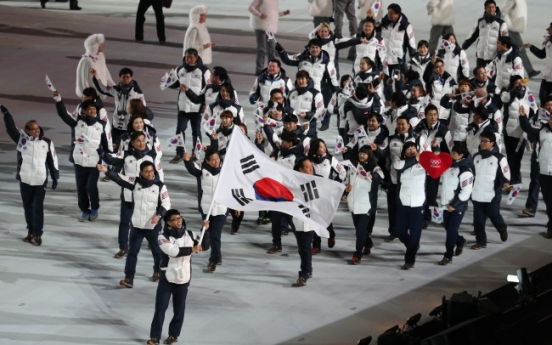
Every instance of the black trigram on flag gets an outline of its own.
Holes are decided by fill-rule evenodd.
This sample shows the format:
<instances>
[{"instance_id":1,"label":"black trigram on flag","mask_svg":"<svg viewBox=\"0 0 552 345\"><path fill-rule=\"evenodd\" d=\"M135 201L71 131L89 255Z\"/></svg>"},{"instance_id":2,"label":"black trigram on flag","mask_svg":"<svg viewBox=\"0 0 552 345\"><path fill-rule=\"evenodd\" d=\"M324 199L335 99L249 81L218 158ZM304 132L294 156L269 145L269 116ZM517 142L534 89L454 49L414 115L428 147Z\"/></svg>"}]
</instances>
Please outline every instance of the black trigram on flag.
<instances>
[{"instance_id":1,"label":"black trigram on flag","mask_svg":"<svg viewBox=\"0 0 552 345\"><path fill-rule=\"evenodd\" d=\"M253 201L252 199L245 197L243 189L232 189L232 195L241 206L244 206L250 202Z\"/></svg>"},{"instance_id":2,"label":"black trigram on flag","mask_svg":"<svg viewBox=\"0 0 552 345\"><path fill-rule=\"evenodd\" d=\"M319 194L316 185L315 181L314 180L310 182L300 186L303 193L305 201L306 202L319 198Z\"/></svg>"},{"instance_id":3,"label":"black trigram on flag","mask_svg":"<svg viewBox=\"0 0 552 345\"><path fill-rule=\"evenodd\" d=\"M302 211L305 217L310 218L310 212L309 208L306 207L302 205L299 205L299 207Z\"/></svg>"},{"instance_id":4,"label":"black trigram on flag","mask_svg":"<svg viewBox=\"0 0 552 345\"><path fill-rule=\"evenodd\" d=\"M259 169L259 167L254 157L254 155L250 155L240 160L241 165L243 172L244 175L254 171L254 170Z\"/></svg>"}]
</instances>

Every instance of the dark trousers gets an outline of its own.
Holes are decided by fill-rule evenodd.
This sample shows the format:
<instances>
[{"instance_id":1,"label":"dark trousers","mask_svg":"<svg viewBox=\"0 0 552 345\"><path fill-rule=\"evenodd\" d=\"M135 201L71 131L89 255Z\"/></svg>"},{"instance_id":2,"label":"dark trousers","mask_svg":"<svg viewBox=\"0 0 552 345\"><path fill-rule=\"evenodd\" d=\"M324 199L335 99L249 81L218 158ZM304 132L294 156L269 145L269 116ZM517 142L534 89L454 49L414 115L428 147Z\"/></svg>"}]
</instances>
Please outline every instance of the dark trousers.
<instances>
[{"instance_id":1,"label":"dark trousers","mask_svg":"<svg viewBox=\"0 0 552 345\"><path fill-rule=\"evenodd\" d=\"M364 248L372 248L373 244L372 240L370 236L371 232L370 225L374 216L371 211L369 214L352 214L353 223L356 230L356 244L355 251L353 256L359 259L363 258L362 257Z\"/></svg>"},{"instance_id":2,"label":"dark trousers","mask_svg":"<svg viewBox=\"0 0 552 345\"><path fill-rule=\"evenodd\" d=\"M319 236L315 233L313 239L313 247L317 248L321 248L321 237ZM330 238L335 238L335 232L333 227L333 223L330 223L330 224L327 229L329 233Z\"/></svg>"},{"instance_id":3,"label":"dark trousers","mask_svg":"<svg viewBox=\"0 0 552 345\"><path fill-rule=\"evenodd\" d=\"M121 137L127 131L119 129L113 127L111 132L112 134L112 143L118 147L120 145Z\"/></svg>"},{"instance_id":4,"label":"dark trousers","mask_svg":"<svg viewBox=\"0 0 552 345\"><path fill-rule=\"evenodd\" d=\"M474 230L476 234L476 241L478 244L485 245L487 244L487 238L485 228L487 218L489 218L496 229L501 234L507 231L507 226L505 223L503 218L500 213L500 200L495 202L479 202L472 200L474 208Z\"/></svg>"},{"instance_id":5,"label":"dark trousers","mask_svg":"<svg viewBox=\"0 0 552 345\"><path fill-rule=\"evenodd\" d=\"M551 94L552 96L552 82L549 82L545 80L542 80L541 83L539 90L539 99L542 105L543 100L547 99Z\"/></svg>"},{"instance_id":6,"label":"dark trousers","mask_svg":"<svg viewBox=\"0 0 552 345\"><path fill-rule=\"evenodd\" d=\"M301 261L299 276L308 279L312 273L312 243L313 239L314 231L306 231L308 232L300 231L295 231L294 233L297 241L298 251Z\"/></svg>"},{"instance_id":7,"label":"dark trousers","mask_svg":"<svg viewBox=\"0 0 552 345\"><path fill-rule=\"evenodd\" d=\"M509 136L505 136L504 139L507 159L510 170L511 176L510 180L510 184L518 184L522 182L521 173L521 160L522 160L526 145L526 141L522 138L517 138ZM520 146L520 140L524 140L523 141Z\"/></svg>"},{"instance_id":8,"label":"dark trousers","mask_svg":"<svg viewBox=\"0 0 552 345\"><path fill-rule=\"evenodd\" d=\"M210 264L212 262L217 263L222 260L221 251L221 239L222 229L226 220L226 214L223 215L211 216L209 218L210 223L209 228L210 240L211 248L211 252L209 260Z\"/></svg>"},{"instance_id":9,"label":"dark trousers","mask_svg":"<svg viewBox=\"0 0 552 345\"><path fill-rule=\"evenodd\" d=\"M285 232L289 231L289 224L292 223L291 216L280 212L275 211L271 211L271 216L270 214L271 219L272 231L272 244L277 247L281 248L281 235L283 231Z\"/></svg>"},{"instance_id":10,"label":"dark trousers","mask_svg":"<svg viewBox=\"0 0 552 345\"><path fill-rule=\"evenodd\" d=\"M440 178L434 179L431 176L427 175L426 178L425 192L426 196L426 205L424 215L424 221L430 222L432 218L432 214L430 208L432 206L439 206L437 202L437 197L439 185Z\"/></svg>"},{"instance_id":11,"label":"dark trousers","mask_svg":"<svg viewBox=\"0 0 552 345\"><path fill-rule=\"evenodd\" d=\"M397 203L397 185L392 183L388 185L387 195L388 215L389 222L389 226L388 230L389 234L393 236L397 236L396 229L396 225Z\"/></svg>"},{"instance_id":12,"label":"dark trousers","mask_svg":"<svg viewBox=\"0 0 552 345\"><path fill-rule=\"evenodd\" d=\"M548 216L547 231L552 233L552 176L540 174L540 184L544 202L546 207L546 211Z\"/></svg>"},{"instance_id":13,"label":"dark trousers","mask_svg":"<svg viewBox=\"0 0 552 345\"><path fill-rule=\"evenodd\" d=\"M397 205L396 222L396 232L399 239L406 246L405 263L410 264L414 264L419 246L421 236L424 213L424 206L416 207L412 207L400 205Z\"/></svg>"},{"instance_id":14,"label":"dark trousers","mask_svg":"<svg viewBox=\"0 0 552 345\"><path fill-rule=\"evenodd\" d=\"M26 183L20 182L20 190L28 232L30 234L34 236L42 236L43 232L44 214L44 202L46 191L46 181L44 185L32 186Z\"/></svg>"},{"instance_id":15,"label":"dark trousers","mask_svg":"<svg viewBox=\"0 0 552 345\"><path fill-rule=\"evenodd\" d=\"M131 227L131 220L133 211L133 207L132 202L128 202L124 201L123 196L121 195L120 218L118 236L119 249L123 249L123 250L128 248L129 235L129 231Z\"/></svg>"},{"instance_id":16,"label":"dark trousers","mask_svg":"<svg viewBox=\"0 0 552 345\"><path fill-rule=\"evenodd\" d=\"M140 0L138 7L136 16L135 33L135 39L141 42L144 38L144 32L145 14L149 7L152 6L155 13L157 34L158 40L162 42L166 41L165 32L165 28L163 11L162 6L162 0Z\"/></svg>"},{"instance_id":17,"label":"dark trousers","mask_svg":"<svg viewBox=\"0 0 552 345\"><path fill-rule=\"evenodd\" d=\"M125 266L125 277L132 279L134 279L137 261L137 256L139 252L144 238L147 240L150 246L155 265L153 267L155 273L160 271L159 267L162 257L162 253L158 243L158 236L161 229L161 222L159 222L153 230L149 229L142 229L134 227L131 228L129 238L129 248Z\"/></svg>"},{"instance_id":18,"label":"dark trousers","mask_svg":"<svg viewBox=\"0 0 552 345\"><path fill-rule=\"evenodd\" d=\"M181 284L172 283L167 280L164 272L161 272L156 294L155 310L150 332L150 338L154 338L161 339L162 329L165 317L165 313L169 305L171 295L173 299L173 317L169 325L169 336L172 336L176 338L180 336L185 314L185 307L189 283Z\"/></svg>"},{"instance_id":19,"label":"dark trousers","mask_svg":"<svg viewBox=\"0 0 552 345\"><path fill-rule=\"evenodd\" d=\"M455 210L451 212L444 210L444 224L446 232L446 240L445 244L446 250L444 256L450 259L452 259L455 246L462 245L465 241L464 237L458 234L459 228L465 213L464 211L459 211Z\"/></svg>"},{"instance_id":20,"label":"dark trousers","mask_svg":"<svg viewBox=\"0 0 552 345\"><path fill-rule=\"evenodd\" d=\"M74 164L78 201L78 207L83 212L90 212L90 208L97 211L100 207L99 200L98 184L99 172L96 167L83 167L77 164Z\"/></svg>"},{"instance_id":21,"label":"dark trousers","mask_svg":"<svg viewBox=\"0 0 552 345\"><path fill-rule=\"evenodd\" d=\"M187 113L182 111L178 111L177 120L177 125L176 134L182 133L184 141L185 139L185 132L188 126L188 121L190 121L192 129L192 133L193 139L192 139L194 151L196 146L197 136L202 140L201 129L201 114L198 112L191 112ZM184 152L184 147L177 147L176 151L178 155L182 156Z\"/></svg>"},{"instance_id":22,"label":"dark trousers","mask_svg":"<svg viewBox=\"0 0 552 345\"><path fill-rule=\"evenodd\" d=\"M530 182L528 192L528 197L526 202L525 207L535 213L538 207L538 203L540 188L540 169L539 164L537 158L537 151L533 150L531 157L530 174Z\"/></svg>"},{"instance_id":23,"label":"dark trousers","mask_svg":"<svg viewBox=\"0 0 552 345\"><path fill-rule=\"evenodd\" d=\"M239 216L236 216L235 213L237 211L229 209L230 213L231 213L232 219L231 229L238 231L239 229L244 216L244 212L242 211L241 211Z\"/></svg>"},{"instance_id":24,"label":"dark trousers","mask_svg":"<svg viewBox=\"0 0 552 345\"><path fill-rule=\"evenodd\" d=\"M321 85L321 91L323 98L324 103L324 107L327 107L333 95L333 92L331 88L331 85L324 82L322 82ZM326 111L321 121L322 126L323 125L329 125L330 120L332 114L328 111Z\"/></svg>"}]
</instances>

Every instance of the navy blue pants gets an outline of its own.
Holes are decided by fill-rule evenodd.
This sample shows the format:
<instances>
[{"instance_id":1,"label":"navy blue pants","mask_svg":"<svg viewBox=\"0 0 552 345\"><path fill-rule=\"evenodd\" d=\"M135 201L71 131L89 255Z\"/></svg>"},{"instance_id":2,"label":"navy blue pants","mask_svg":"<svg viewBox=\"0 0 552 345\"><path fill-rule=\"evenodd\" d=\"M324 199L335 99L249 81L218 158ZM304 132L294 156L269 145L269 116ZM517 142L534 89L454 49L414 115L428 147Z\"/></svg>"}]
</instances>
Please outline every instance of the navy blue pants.
<instances>
[{"instance_id":1,"label":"navy blue pants","mask_svg":"<svg viewBox=\"0 0 552 345\"><path fill-rule=\"evenodd\" d=\"M217 263L222 260L221 251L221 239L222 229L224 224L226 220L226 215L210 216L209 221L210 221L209 230L211 248L211 252L209 260L210 264L212 262Z\"/></svg>"},{"instance_id":2,"label":"navy blue pants","mask_svg":"<svg viewBox=\"0 0 552 345\"><path fill-rule=\"evenodd\" d=\"M540 180L541 190L545 204L548 217L547 230L548 232L552 232L552 176L540 174Z\"/></svg>"},{"instance_id":3,"label":"navy blue pants","mask_svg":"<svg viewBox=\"0 0 552 345\"><path fill-rule=\"evenodd\" d=\"M313 247L317 248L321 248L321 238L322 237L318 236L315 232L313 242ZM329 233L330 238L335 238L335 232L333 227L333 223L330 223L330 224L327 229Z\"/></svg>"},{"instance_id":4,"label":"navy blue pants","mask_svg":"<svg viewBox=\"0 0 552 345\"><path fill-rule=\"evenodd\" d=\"M173 317L169 325L169 335L178 338L180 335L184 319L186 301L189 283L179 284L168 282L163 271L161 272L156 294L155 309L154 315L151 326L150 334L150 338L155 338L160 339L162 334L162 329L167 309L172 295L173 300Z\"/></svg>"},{"instance_id":5,"label":"navy blue pants","mask_svg":"<svg viewBox=\"0 0 552 345\"><path fill-rule=\"evenodd\" d=\"M389 226L388 231L391 236L397 236L396 229L397 202L398 197L397 192L397 185L389 182L387 193L388 217L389 222Z\"/></svg>"},{"instance_id":6,"label":"navy blue pants","mask_svg":"<svg viewBox=\"0 0 552 345\"><path fill-rule=\"evenodd\" d=\"M294 233L297 241L298 251L301 261L299 275L301 277L308 279L312 273L312 243L313 239L314 231L306 231L308 232L300 231L295 231Z\"/></svg>"},{"instance_id":7,"label":"navy blue pants","mask_svg":"<svg viewBox=\"0 0 552 345\"><path fill-rule=\"evenodd\" d=\"M281 249L281 237L282 231L286 232L289 231L289 224L292 223L291 216L275 211L271 211L271 216L270 214L271 219L272 233L272 244Z\"/></svg>"},{"instance_id":8,"label":"navy blue pants","mask_svg":"<svg viewBox=\"0 0 552 345\"><path fill-rule=\"evenodd\" d=\"M237 211L229 209L230 213L231 213L232 219L231 229L238 231L239 229L244 216L244 212L242 211L241 211L239 216L236 216L235 213Z\"/></svg>"},{"instance_id":9,"label":"navy blue pants","mask_svg":"<svg viewBox=\"0 0 552 345\"><path fill-rule=\"evenodd\" d=\"M195 151L196 142L198 136L202 141L201 128L201 114L198 112L188 112L178 111L177 120L177 125L176 134L182 133L184 141L185 139L185 132L188 126L188 121L190 121L192 130L192 134L193 138L192 140L193 144L193 148ZM182 156L184 152L184 147L177 147L176 151L178 155Z\"/></svg>"},{"instance_id":10,"label":"navy blue pants","mask_svg":"<svg viewBox=\"0 0 552 345\"><path fill-rule=\"evenodd\" d=\"M510 170L511 176L510 180L510 184L518 184L522 182L521 171L521 163L527 142L527 141L522 138L517 138L508 136L504 136L505 147L506 151L506 156ZM519 146L520 140L523 140L523 143Z\"/></svg>"},{"instance_id":11,"label":"navy blue pants","mask_svg":"<svg viewBox=\"0 0 552 345\"><path fill-rule=\"evenodd\" d=\"M44 185L32 186L26 183L20 182L20 190L28 232L30 234L34 236L42 236L43 232L44 214L44 202L46 191L46 187L47 179Z\"/></svg>"},{"instance_id":12,"label":"navy blue pants","mask_svg":"<svg viewBox=\"0 0 552 345\"><path fill-rule=\"evenodd\" d=\"M326 109L333 95L332 88L327 83L323 82L322 81L321 91L323 98L324 106ZM326 111L321 121L322 125L326 124L328 126L332 115L330 112ZM335 65L337 66L337 62Z\"/></svg>"},{"instance_id":13,"label":"navy blue pants","mask_svg":"<svg viewBox=\"0 0 552 345\"><path fill-rule=\"evenodd\" d=\"M526 202L525 207L535 213L538 207L538 203L540 188L540 169L539 164L537 160L537 151L533 150L531 157L530 174L530 181L528 193L528 197Z\"/></svg>"},{"instance_id":14,"label":"navy blue pants","mask_svg":"<svg viewBox=\"0 0 552 345\"><path fill-rule=\"evenodd\" d=\"M141 229L134 227L131 228L129 238L129 248L125 266L125 277L133 280L136 272L137 256L139 252L144 238L147 240L150 246L155 265L153 267L155 273L160 271L159 267L162 257L162 253L158 243L158 236L161 229L161 222L159 222L153 230L149 229Z\"/></svg>"},{"instance_id":15,"label":"navy blue pants","mask_svg":"<svg viewBox=\"0 0 552 345\"><path fill-rule=\"evenodd\" d=\"M485 245L487 244L487 238L485 228L487 218L489 218L496 229L501 234L507 231L507 226L505 223L503 218L500 213L500 200L496 202L479 202L472 200L474 208L474 230L476 234L476 241L478 244Z\"/></svg>"},{"instance_id":16,"label":"navy blue pants","mask_svg":"<svg viewBox=\"0 0 552 345\"><path fill-rule=\"evenodd\" d=\"M414 265L421 237L423 218L424 220L424 206L414 207L405 206L401 205L397 205L396 220L396 226L395 230L400 241L406 246L405 263Z\"/></svg>"},{"instance_id":17,"label":"navy blue pants","mask_svg":"<svg viewBox=\"0 0 552 345\"><path fill-rule=\"evenodd\" d=\"M100 206L99 201L98 180L99 176L99 172L96 167L83 167L77 164L74 164L78 201L78 207L83 212L90 212L90 209L98 210Z\"/></svg>"},{"instance_id":18,"label":"navy blue pants","mask_svg":"<svg viewBox=\"0 0 552 345\"><path fill-rule=\"evenodd\" d=\"M370 236L371 232L370 224L374 224L372 223L374 216L371 212L367 214L352 214L353 223L355 227L356 231L356 244L355 251L353 256L359 259L363 258L362 257L364 248L372 248L373 244L372 240Z\"/></svg>"},{"instance_id":19,"label":"navy blue pants","mask_svg":"<svg viewBox=\"0 0 552 345\"><path fill-rule=\"evenodd\" d=\"M446 250L444 256L450 259L452 259L455 246L462 245L465 241L464 237L460 236L458 231L463 218L465 214L465 211L459 211L455 210L451 212L444 210L444 224L446 231L446 240L445 244Z\"/></svg>"},{"instance_id":20,"label":"navy blue pants","mask_svg":"<svg viewBox=\"0 0 552 345\"><path fill-rule=\"evenodd\" d=\"M429 206L438 206L437 199L438 190L439 186L440 178L434 179L429 175L427 175L426 178L425 192L426 196L426 204L424 216L424 221L430 222L432 218L432 213Z\"/></svg>"},{"instance_id":21,"label":"navy blue pants","mask_svg":"<svg viewBox=\"0 0 552 345\"><path fill-rule=\"evenodd\" d=\"M133 211L133 207L132 202L128 202L124 201L124 197L125 196L121 195L120 218L118 236L119 249L123 249L123 250L128 248L129 235L129 231L131 227L131 220Z\"/></svg>"},{"instance_id":22,"label":"navy blue pants","mask_svg":"<svg viewBox=\"0 0 552 345\"><path fill-rule=\"evenodd\" d=\"M539 99L541 103L546 99L552 94L552 82L549 82L543 79L541 82L541 84L539 90Z\"/></svg>"}]
</instances>

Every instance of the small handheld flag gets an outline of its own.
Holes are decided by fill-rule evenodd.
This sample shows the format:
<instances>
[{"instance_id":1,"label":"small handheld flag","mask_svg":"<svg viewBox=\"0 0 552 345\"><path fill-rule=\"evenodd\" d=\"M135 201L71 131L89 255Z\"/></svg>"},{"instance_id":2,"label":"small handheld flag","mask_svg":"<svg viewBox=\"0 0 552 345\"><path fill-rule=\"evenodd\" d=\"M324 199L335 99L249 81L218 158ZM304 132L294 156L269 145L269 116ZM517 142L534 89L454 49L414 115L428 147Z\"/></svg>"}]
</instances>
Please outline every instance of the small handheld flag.
<instances>
[{"instance_id":1,"label":"small handheld flag","mask_svg":"<svg viewBox=\"0 0 552 345\"><path fill-rule=\"evenodd\" d=\"M53 92L56 92L57 91L55 87L53 85L49 77L48 76L47 74L45 77L45 81L48 88L49 89Z\"/></svg>"},{"instance_id":2,"label":"small handheld flag","mask_svg":"<svg viewBox=\"0 0 552 345\"><path fill-rule=\"evenodd\" d=\"M337 135L336 138L335 154L337 154L342 153L342 152L344 145L344 141L342 137L343 136Z\"/></svg>"},{"instance_id":3,"label":"small handheld flag","mask_svg":"<svg viewBox=\"0 0 552 345\"><path fill-rule=\"evenodd\" d=\"M516 184L511 186L513 187L509 194L507 202L507 205L511 205L519 194L520 190L521 190L522 184Z\"/></svg>"},{"instance_id":4,"label":"small handheld flag","mask_svg":"<svg viewBox=\"0 0 552 345\"><path fill-rule=\"evenodd\" d=\"M185 147L184 141L182 133L180 133L176 135L168 138L167 141L167 145L169 148L173 146L178 147Z\"/></svg>"}]
</instances>

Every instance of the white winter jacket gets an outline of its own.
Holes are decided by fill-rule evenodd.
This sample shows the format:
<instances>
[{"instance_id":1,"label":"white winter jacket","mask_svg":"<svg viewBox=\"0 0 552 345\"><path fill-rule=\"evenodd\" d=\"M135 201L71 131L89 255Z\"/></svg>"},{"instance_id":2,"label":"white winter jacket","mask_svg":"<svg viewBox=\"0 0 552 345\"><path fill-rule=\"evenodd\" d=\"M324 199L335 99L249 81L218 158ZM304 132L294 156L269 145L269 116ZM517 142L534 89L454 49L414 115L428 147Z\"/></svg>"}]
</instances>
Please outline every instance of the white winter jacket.
<instances>
[{"instance_id":1,"label":"white winter jacket","mask_svg":"<svg viewBox=\"0 0 552 345\"><path fill-rule=\"evenodd\" d=\"M333 0L308 0L308 8L307 12L310 16L317 17L331 17L333 13Z\"/></svg>"},{"instance_id":2,"label":"white winter jacket","mask_svg":"<svg viewBox=\"0 0 552 345\"><path fill-rule=\"evenodd\" d=\"M526 0L506 0L505 4L500 7L501 11L501 17L506 23L509 29L510 30L518 33L522 33L526 30L527 22L527 5Z\"/></svg>"},{"instance_id":3,"label":"white winter jacket","mask_svg":"<svg viewBox=\"0 0 552 345\"><path fill-rule=\"evenodd\" d=\"M207 28L204 23L199 22L200 14L207 14L207 7L204 5L197 5L190 10L189 15L189 25L186 31L183 44L183 56L185 55L185 51L190 48L193 48L197 50L204 64L207 65L212 62L212 47L203 48L204 44L211 43L210 35Z\"/></svg>"},{"instance_id":4,"label":"white winter jacket","mask_svg":"<svg viewBox=\"0 0 552 345\"><path fill-rule=\"evenodd\" d=\"M250 18L250 27L255 30L265 31L269 29L275 34L277 33L278 29L278 21L280 16L284 16L284 12L278 12L278 0L253 0L249 6ZM261 19L262 13L268 17L265 19Z\"/></svg>"},{"instance_id":5,"label":"white winter jacket","mask_svg":"<svg viewBox=\"0 0 552 345\"><path fill-rule=\"evenodd\" d=\"M429 20L430 24L434 26L438 25L445 26L450 26L454 24L454 5L453 0L429 0L426 7L428 12Z\"/></svg>"}]
</instances>

